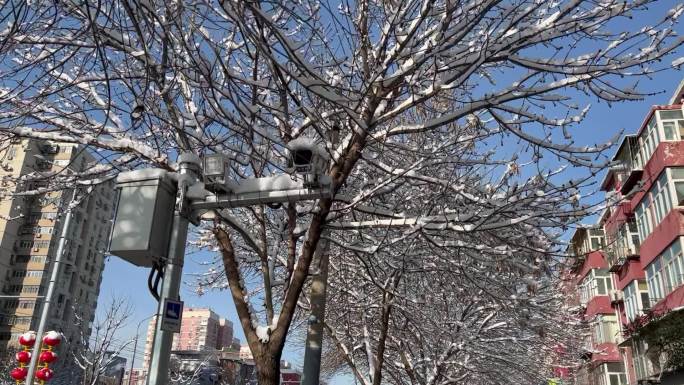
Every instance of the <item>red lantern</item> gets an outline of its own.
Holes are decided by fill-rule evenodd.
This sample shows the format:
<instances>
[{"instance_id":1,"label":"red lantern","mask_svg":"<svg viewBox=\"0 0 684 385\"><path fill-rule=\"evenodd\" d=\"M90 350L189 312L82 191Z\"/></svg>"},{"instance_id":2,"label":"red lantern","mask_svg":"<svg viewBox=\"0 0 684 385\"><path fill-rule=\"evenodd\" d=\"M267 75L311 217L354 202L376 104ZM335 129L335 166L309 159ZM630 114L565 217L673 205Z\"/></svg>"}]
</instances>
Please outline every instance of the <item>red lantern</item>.
<instances>
[{"instance_id":1,"label":"red lantern","mask_svg":"<svg viewBox=\"0 0 684 385\"><path fill-rule=\"evenodd\" d=\"M48 331L42 340L44 344L48 345L53 347L59 345L61 341L61 334L55 331Z\"/></svg>"},{"instance_id":2,"label":"red lantern","mask_svg":"<svg viewBox=\"0 0 684 385\"><path fill-rule=\"evenodd\" d=\"M28 368L24 367L19 367L21 368L16 368L11 371L10 374L11 377L16 380L24 380L26 377L28 373Z\"/></svg>"},{"instance_id":3,"label":"red lantern","mask_svg":"<svg viewBox=\"0 0 684 385\"><path fill-rule=\"evenodd\" d=\"M19 343L24 346L32 346L35 344L36 338L36 333L32 331L28 331L20 336L19 339Z\"/></svg>"},{"instance_id":4,"label":"red lantern","mask_svg":"<svg viewBox=\"0 0 684 385\"><path fill-rule=\"evenodd\" d=\"M50 380L54 375L54 373L51 369L47 368L42 368L36 372L36 377L41 380L46 381Z\"/></svg>"},{"instance_id":5,"label":"red lantern","mask_svg":"<svg viewBox=\"0 0 684 385\"><path fill-rule=\"evenodd\" d=\"M27 351L20 351L15 354L15 356L16 360L20 363L22 363L26 364L30 362L31 357L31 353Z\"/></svg>"},{"instance_id":6,"label":"red lantern","mask_svg":"<svg viewBox=\"0 0 684 385\"><path fill-rule=\"evenodd\" d=\"M40 354L39 358L40 362L47 363L51 363L56 361L58 357L58 356L55 352L51 351L47 350L49 351L44 351Z\"/></svg>"}]
</instances>

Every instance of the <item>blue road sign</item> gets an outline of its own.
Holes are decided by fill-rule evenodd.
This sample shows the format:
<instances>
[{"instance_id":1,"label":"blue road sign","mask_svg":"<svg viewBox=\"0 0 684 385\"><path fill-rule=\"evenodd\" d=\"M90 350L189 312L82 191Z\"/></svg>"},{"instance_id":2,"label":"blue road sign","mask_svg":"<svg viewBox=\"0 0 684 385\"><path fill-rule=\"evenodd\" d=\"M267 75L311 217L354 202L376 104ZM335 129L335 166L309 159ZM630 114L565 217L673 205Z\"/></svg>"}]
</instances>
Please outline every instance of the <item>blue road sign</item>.
<instances>
[{"instance_id":1,"label":"blue road sign","mask_svg":"<svg viewBox=\"0 0 684 385\"><path fill-rule=\"evenodd\" d=\"M169 299L165 299L164 312L162 319L161 330L173 332L178 333L180 332L182 317L183 306L183 302Z\"/></svg>"}]
</instances>

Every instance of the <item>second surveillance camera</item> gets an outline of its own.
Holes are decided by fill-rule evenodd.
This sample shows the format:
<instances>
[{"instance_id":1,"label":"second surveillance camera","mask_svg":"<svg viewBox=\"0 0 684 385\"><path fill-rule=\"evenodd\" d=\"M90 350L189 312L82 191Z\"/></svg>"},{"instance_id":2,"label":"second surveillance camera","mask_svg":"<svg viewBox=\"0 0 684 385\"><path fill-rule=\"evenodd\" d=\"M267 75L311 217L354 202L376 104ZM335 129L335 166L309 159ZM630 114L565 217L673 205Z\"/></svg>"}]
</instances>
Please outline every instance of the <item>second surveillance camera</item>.
<instances>
[{"instance_id":1,"label":"second surveillance camera","mask_svg":"<svg viewBox=\"0 0 684 385\"><path fill-rule=\"evenodd\" d=\"M203 156L203 173L205 186L215 191L217 190L224 191L224 192L230 189L228 188L230 165L230 159L223 154L211 154Z\"/></svg>"},{"instance_id":2,"label":"second surveillance camera","mask_svg":"<svg viewBox=\"0 0 684 385\"><path fill-rule=\"evenodd\" d=\"M288 166L293 173L302 176L306 187L318 187L321 183L321 176L323 176L327 167L329 157L323 146L317 144L314 140L306 138L297 138L287 144L289 152Z\"/></svg>"}]
</instances>

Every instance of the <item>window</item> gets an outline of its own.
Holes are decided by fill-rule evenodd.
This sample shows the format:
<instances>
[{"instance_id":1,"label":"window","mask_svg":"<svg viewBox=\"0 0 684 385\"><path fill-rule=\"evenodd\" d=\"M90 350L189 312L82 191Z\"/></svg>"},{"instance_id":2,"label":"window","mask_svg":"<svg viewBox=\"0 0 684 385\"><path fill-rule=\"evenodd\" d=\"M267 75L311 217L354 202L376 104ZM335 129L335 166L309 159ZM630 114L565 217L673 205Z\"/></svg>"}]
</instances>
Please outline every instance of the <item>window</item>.
<instances>
[{"instance_id":1,"label":"window","mask_svg":"<svg viewBox=\"0 0 684 385\"><path fill-rule=\"evenodd\" d=\"M684 168L680 167L670 168L671 179L673 180L674 190L674 194L676 198L675 205L680 206L684 206Z\"/></svg>"},{"instance_id":2,"label":"window","mask_svg":"<svg viewBox=\"0 0 684 385\"><path fill-rule=\"evenodd\" d=\"M23 249L27 248L31 248L33 242L29 240L20 240L18 244L19 248L23 248Z\"/></svg>"},{"instance_id":3,"label":"window","mask_svg":"<svg viewBox=\"0 0 684 385\"><path fill-rule=\"evenodd\" d=\"M645 239L672 209L675 206L680 206L684 205L684 168L679 167L675 168L666 168L654 183L649 191L645 194L635 211L639 236L641 243Z\"/></svg>"},{"instance_id":4,"label":"window","mask_svg":"<svg viewBox=\"0 0 684 385\"><path fill-rule=\"evenodd\" d=\"M640 281L634 280L624 288L624 299L626 315L630 322L643 313L644 309L649 308L649 303L648 286L645 281Z\"/></svg>"},{"instance_id":5,"label":"window","mask_svg":"<svg viewBox=\"0 0 684 385\"><path fill-rule=\"evenodd\" d=\"M38 222L40 220L54 220L58 217L56 212L33 212L29 215L28 220L29 222L34 224Z\"/></svg>"},{"instance_id":6,"label":"window","mask_svg":"<svg viewBox=\"0 0 684 385\"><path fill-rule=\"evenodd\" d=\"M33 233L36 234L52 234L54 229L53 227L37 226L36 225L33 229Z\"/></svg>"},{"instance_id":7,"label":"window","mask_svg":"<svg viewBox=\"0 0 684 385\"><path fill-rule=\"evenodd\" d=\"M14 257L14 263L27 263L30 261L31 257L30 255L17 255L15 256Z\"/></svg>"},{"instance_id":8,"label":"window","mask_svg":"<svg viewBox=\"0 0 684 385\"><path fill-rule=\"evenodd\" d=\"M659 138L655 114L649 121L646 127L640 135L639 138L639 151L642 159L647 160L651 157L660 141Z\"/></svg>"},{"instance_id":9,"label":"window","mask_svg":"<svg viewBox=\"0 0 684 385\"><path fill-rule=\"evenodd\" d=\"M671 140L673 141L684 140L684 120L681 110L662 110L657 112L663 128L665 140Z\"/></svg>"},{"instance_id":10,"label":"window","mask_svg":"<svg viewBox=\"0 0 684 385\"><path fill-rule=\"evenodd\" d=\"M15 320L14 324L17 325L27 325L31 323L32 319L31 317L25 317L19 316L21 317L16 317Z\"/></svg>"},{"instance_id":11,"label":"window","mask_svg":"<svg viewBox=\"0 0 684 385\"><path fill-rule=\"evenodd\" d=\"M4 303L4 309L9 309L16 308L18 304L18 300L14 299L9 299L11 300L6 300Z\"/></svg>"},{"instance_id":12,"label":"window","mask_svg":"<svg viewBox=\"0 0 684 385\"><path fill-rule=\"evenodd\" d=\"M668 294L684 283L684 258L682 254L680 239L679 238L674 242L660 255L653 260L646 268L646 275L647 279L649 296L653 303L657 302L662 299Z\"/></svg>"},{"instance_id":13,"label":"window","mask_svg":"<svg viewBox=\"0 0 684 385\"><path fill-rule=\"evenodd\" d=\"M12 277L17 278L25 277L27 273L27 270L14 270L12 274Z\"/></svg>"},{"instance_id":14,"label":"window","mask_svg":"<svg viewBox=\"0 0 684 385\"><path fill-rule=\"evenodd\" d=\"M50 261L48 257L43 255L32 255L30 261L30 262L35 263L49 263L49 261Z\"/></svg>"},{"instance_id":15,"label":"window","mask_svg":"<svg viewBox=\"0 0 684 385\"><path fill-rule=\"evenodd\" d=\"M20 240L18 244L18 247L22 249L33 248L48 248L50 244L50 240L35 240L37 241L29 240Z\"/></svg>"},{"instance_id":16,"label":"window","mask_svg":"<svg viewBox=\"0 0 684 385\"><path fill-rule=\"evenodd\" d=\"M652 187L649 193L652 203L653 217L655 220L655 225L659 224L662 220L672 208L672 201L668 187L667 180L667 172L662 172L661 174Z\"/></svg>"},{"instance_id":17,"label":"window","mask_svg":"<svg viewBox=\"0 0 684 385\"><path fill-rule=\"evenodd\" d=\"M594 344L612 343L616 343L616 337L619 332L618 324L617 323L617 319L615 315L601 315L597 317L597 318L592 328L593 330Z\"/></svg>"},{"instance_id":18,"label":"window","mask_svg":"<svg viewBox=\"0 0 684 385\"><path fill-rule=\"evenodd\" d=\"M579 287L580 293L580 302L584 305L590 301L594 296L608 295L612 288L612 280L607 269L592 269L583 280Z\"/></svg>"},{"instance_id":19,"label":"window","mask_svg":"<svg viewBox=\"0 0 684 385\"><path fill-rule=\"evenodd\" d=\"M637 221L637 225L640 242L643 242L646 237L651 233L651 222L649 216L649 211L648 207L650 203L646 196L645 198L637 207L635 211L635 216Z\"/></svg>"},{"instance_id":20,"label":"window","mask_svg":"<svg viewBox=\"0 0 684 385\"><path fill-rule=\"evenodd\" d=\"M36 304L36 301L34 300L20 300L18 304L18 308L23 309L34 309Z\"/></svg>"},{"instance_id":21,"label":"window","mask_svg":"<svg viewBox=\"0 0 684 385\"><path fill-rule=\"evenodd\" d=\"M682 274L682 252L680 243L677 239L660 257L663 270L664 288L666 293L671 292L684 282Z\"/></svg>"},{"instance_id":22,"label":"window","mask_svg":"<svg viewBox=\"0 0 684 385\"><path fill-rule=\"evenodd\" d=\"M24 287L23 285L22 293L33 294L37 294L41 293L41 295L43 291L40 285L25 285Z\"/></svg>"},{"instance_id":23,"label":"window","mask_svg":"<svg viewBox=\"0 0 684 385\"><path fill-rule=\"evenodd\" d=\"M660 259L656 258L647 268L646 272L648 288L649 288L649 295L651 299L654 303L664 298L663 286L662 283L661 270Z\"/></svg>"},{"instance_id":24,"label":"window","mask_svg":"<svg viewBox=\"0 0 684 385\"><path fill-rule=\"evenodd\" d=\"M599 381L600 385L628 385L625 371L622 363L617 363L613 362L611 363L604 363L598 367Z\"/></svg>"},{"instance_id":25,"label":"window","mask_svg":"<svg viewBox=\"0 0 684 385\"><path fill-rule=\"evenodd\" d=\"M55 160L53 163L56 165L64 167L69 165L70 164L70 160Z\"/></svg>"}]
</instances>

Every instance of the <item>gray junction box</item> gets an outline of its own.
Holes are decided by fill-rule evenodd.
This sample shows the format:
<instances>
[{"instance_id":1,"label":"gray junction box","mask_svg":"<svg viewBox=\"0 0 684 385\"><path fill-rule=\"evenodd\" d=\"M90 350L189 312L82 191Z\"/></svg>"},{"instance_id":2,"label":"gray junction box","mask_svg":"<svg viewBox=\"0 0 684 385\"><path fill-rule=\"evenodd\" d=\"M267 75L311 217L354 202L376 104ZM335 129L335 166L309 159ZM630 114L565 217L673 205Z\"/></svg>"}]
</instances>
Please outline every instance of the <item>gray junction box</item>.
<instances>
[{"instance_id":1,"label":"gray junction box","mask_svg":"<svg viewBox=\"0 0 684 385\"><path fill-rule=\"evenodd\" d=\"M109 252L135 265L143 267L151 267L157 261L167 257L169 239L172 225L177 187L175 183L169 176L166 170L158 169L143 169L119 174L116 180L119 193L115 219L110 242Z\"/></svg>"}]
</instances>

